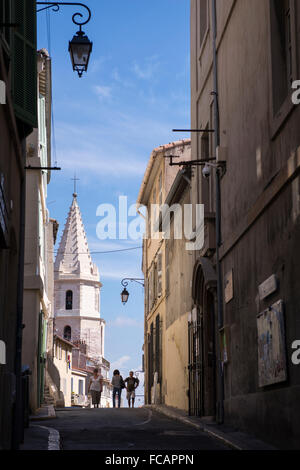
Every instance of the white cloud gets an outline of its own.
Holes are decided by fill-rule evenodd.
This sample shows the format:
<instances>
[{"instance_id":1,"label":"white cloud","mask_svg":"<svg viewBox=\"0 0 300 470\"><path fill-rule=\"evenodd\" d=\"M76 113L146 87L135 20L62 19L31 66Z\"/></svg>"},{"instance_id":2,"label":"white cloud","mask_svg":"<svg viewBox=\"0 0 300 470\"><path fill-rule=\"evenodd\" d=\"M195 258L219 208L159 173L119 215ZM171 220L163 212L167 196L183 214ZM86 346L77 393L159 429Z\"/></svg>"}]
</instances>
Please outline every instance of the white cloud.
<instances>
[{"instance_id":1,"label":"white cloud","mask_svg":"<svg viewBox=\"0 0 300 470\"><path fill-rule=\"evenodd\" d=\"M101 67L102 69L103 64L109 60L109 57L107 57L101 56L103 57L93 58L92 56L91 61L91 62L89 66L89 74L98 72Z\"/></svg>"},{"instance_id":2,"label":"white cloud","mask_svg":"<svg viewBox=\"0 0 300 470\"><path fill-rule=\"evenodd\" d=\"M99 98L101 99L106 98L110 98L111 96L112 88L108 86L101 86L99 85L94 87L94 90Z\"/></svg>"},{"instance_id":3,"label":"white cloud","mask_svg":"<svg viewBox=\"0 0 300 470\"><path fill-rule=\"evenodd\" d=\"M146 58L144 64L142 65L138 64L136 61L133 63L132 70L138 78L146 80L150 80L154 75L160 64L160 63L157 56L151 56L153 57Z\"/></svg>"},{"instance_id":4,"label":"white cloud","mask_svg":"<svg viewBox=\"0 0 300 470\"><path fill-rule=\"evenodd\" d=\"M172 112L170 115L170 101L172 105L172 110L176 114L175 110L178 103L171 98L166 97L160 101L159 107L160 113L152 115L149 111L150 101L156 100L155 95L137 96L135 91L136 103L125 108L113 106L113 97L118 92L118 85L113 86L113 96L110 88L100 84L94 87L94 99L96 92L101 100L101 108L93 98L83 106L80 114L81 118L78 122L74 119L71 124L63 121L56 121L55 131L58 164L73 174L75 168L80 172L81 184L84 184L84 178L88 175L86 180L89 185L91 176L101 179L109 177L120 180L130 178L141 181L145 171L150 154L153 148L169 142L175 138L171 130L174 126L174 117ZM150 75L154 64L148 65L148 71L142 73ZM143 103L143 109L135 109L139 100ZM185 107L180 100L180 113L185 112Z\"/></svg>"},{"instance_id":5,"label":"white cloud","mask_svg":"<svg viewBox=\"0 0 300 470\"><path fill-rule=\"evenodd\" d=\"M126 277L139 277L142 275L137 273L128 274L127 276L128 271L130 273L130 272L127 267L127 272L125 269L119 270L116 267L116 270L107 270L103 268L103 264L101 264L100 277L102 282L103 279L120 280L125 277L124 276L124 272L126 272ZM132 269L135 266L131 266Z\"/></svg>"},{"instance_id":6,"label":"white cloud","mask_svg":"<svg viewBox=\"0 0 300 470\"><path fill-rule=\"evenodd\" d=\"M115 178L137 177L141 180L144 174L149 156L153 148L169 141L167 136L172 128L172 123L161 122L157 119L150 119L113 112L108 109L102 109L102 113L106 118L105 122L101 122L97 127L80 124L76 125L70 125L60 121L56 125L56 144L59 149L58 163L66 169L74 171L75 167L81 174L86 173L104 177L108 175ZM145 147L150 149L145 151Z\"/></svg>"},{"instance_id":7,"label":"white cloud","mask_svg":"<svg viewBox=\"0 0 300 470\"><path fill-rule=\"evenodd\" d=\"M116 369L122 368L124 365L125 364L129 361L131 357L127 355L123 355L125 356L122 356L118 359L115 361L111 363L111 370Z\"/></svg>"},{"instance_id":8,"label":"white cloud","mask_svg":"<svg viewBox=\"0 0 300 470\"><path fill-rule=\"evenodd\" d=\"M121 80L118 68L115 68L112 72L112 77L115 81L120 82Z\"/></svg>"},{"instance_id":9,"label":"white cloud","mask_svg":"<svg viewBox=\"0 0 300 470\"><path fill-rule=\"evenodd\" d=\"M111 322L110 323L111 326L120 327L127 327L125 326L132 327L139 327L143 326L143 322L142 321L138 321L130 317L122 316L118 316L116 319Z\"/></svg>"},{"instance_id":10,"label":"white cloud","mask_svg":"<svg viewBox=\"0 0 300 470\"><path fill-rule=\"evenodd\" d=\"M131 176L140 178L144 175L146 164L142 157L139 159L123 153L118 157L112 149L107 151L95 148L83 150L75 149L75 144L73 148L68 148L65 150L61 150L61 157L59 158L59 162L64 168L64 170L68 169L74 171L74 168L79 171L89 172L95 176L108 176L116 178L122 178Z\"/></svg>"}]
</instances>

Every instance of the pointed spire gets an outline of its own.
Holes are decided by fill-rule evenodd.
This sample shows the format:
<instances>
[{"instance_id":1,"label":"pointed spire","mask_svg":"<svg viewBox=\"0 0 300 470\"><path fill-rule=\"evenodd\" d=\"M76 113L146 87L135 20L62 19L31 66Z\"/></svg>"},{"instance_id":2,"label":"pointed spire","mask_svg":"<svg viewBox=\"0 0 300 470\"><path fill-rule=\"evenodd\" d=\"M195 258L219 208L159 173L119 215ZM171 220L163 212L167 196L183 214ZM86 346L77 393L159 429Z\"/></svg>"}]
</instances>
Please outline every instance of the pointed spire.
<instances>
[{"instance_id":1,"label":"pointed spire","mask_svg":"<svg viewBox=\"0 0 300 470\"><path fill-rule=\"evenodd\" d=\"M60 243L55 262L55 271L59 271L60 274L68 275L69 274L75 274L90 278L99 279L99 275L97 267L93 264L88 245L85 231L79 207L77 201L77 194L74 192L71 206L68 215Z\"/></svg>"}]
</instances>

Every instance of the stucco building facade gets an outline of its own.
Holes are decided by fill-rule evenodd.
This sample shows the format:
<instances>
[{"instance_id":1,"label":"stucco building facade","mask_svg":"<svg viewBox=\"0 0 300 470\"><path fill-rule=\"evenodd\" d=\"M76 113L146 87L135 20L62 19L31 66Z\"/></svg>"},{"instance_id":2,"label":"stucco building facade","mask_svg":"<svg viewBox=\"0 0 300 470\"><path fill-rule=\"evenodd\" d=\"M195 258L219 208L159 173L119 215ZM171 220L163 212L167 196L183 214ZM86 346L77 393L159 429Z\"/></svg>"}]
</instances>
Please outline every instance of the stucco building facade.
<instances>
[{"instance_id":1,"label":"stucco building facade","mask_svg":"<svg viewBox=\"0 0 300 470\"><path fill-rule=\"evenodd\" d=\"M300 137L299 128L300 108L292 102L293 81L298 79L300 70L299 41L300 11L295 1L191 0L191 129L199 130L191 134L191 161L199 162L170 168L166 148L156 148L150 158L137 202L148 207L152 203L178 204L183 212L184 204L203 205L202 227L192 218L192 232L203 233L203 239L196 250L188 248L186 237L174 238L175 214L171 216L170 238L165 239L160 231L154 240L145 239L143 243L143 270L145 277L145 403L161 402L185 410L190 414L230 425L254 435L280 448L299 448L299 404L300 368L292 360L293 344L299 337L300 250L298 245L300 224L299 211ZM202 171L207 162L205 177Z\"/></svg>"},{"instance_id":2,"label":"stucco building facade","mask_svg":"<svg viewBox=\"0 0 300 470\"><path fill-rule=\"evenodd\" d=\"M47 186L50 181L51 171L46 169L51 166L51 60L47 51L43 49L37 53L38 80L37 84L38 94L38 128L26 139L26 159L27 173L26 196L24 283L23 316L25 327L23 337L22 362L30 367L30 407L33 414L42 403L45 383L45 373L47 362L47 350L52 349L51 338L48 331L48 323L51 329L53 314L53 252L57 227L57 223L50 218L47 206Z\"/></svg>"},{"instance_id":3,"label":"stucco building facade","mask_svg":"<svg viewBox=\"0 0 300 470\"><path fill-rule=\"evenodd\" d=\"M72 343L58 335L54 335L53 340L53 367L57 372L59 379L59 386L54 388L52 384L50 384L51 390L49 390L51 396L55 397L54 402L56 407L70 407L72 403L72 351L74 346Z\"/></svg>"},{"instance_id":4,"label":"stucco building facade","mask_svg":"<svg viewBox=\"0 0 300 470\"><path fill-rule=\"evenodd\" d=\"M0 142L0 340L5 353L5 360L0 362L0 449L17 448L22 439L23 428L21 370L22 365L23 299L24 243L25 201L25 178L26 138L37 125L36 72L36 2L32 0L18 0L0 2L0 85L1 89L0 120L1 137ZM19 28L11 28L10 23L19 23Z\"/></svg>"},{"instance_id":5,"label":"stucco building facade","mask_svg":"<svg viewBox=\"0 0 300 470\"><path fill-rule=\"evenodd\" d=\"M300 369L291 359L293 341L299 337L300 270L299 230L300 108L292 103L293 81L299 79L300 51L296 46L299 42L300 12L296 1L257 0L249 1L236 0L220 1L191 0L191 128L207 130L192 135L192 159L215 157L226 162L226 171L220 179L221 225L219 255L222 284L222 316L217 316L216 272L217 262L214 249L207 253L199 252L194 268L192 296L194 313L193 329L198 336L193 352L203 351L197 355L201 372L199 389L195 391L200 403L199 415L216 414L221 419L283 448L297 448L299 444L299 405ZM203 178L200 168L197 177L199 201L205 204L205 211L213 216L216 212L216 181L214 168L209 179ZM204 343L211 337L213 349L207 350ZM212 360L208 361L208 351Z\"/></svg>"},{"instance_id":6,"label":"stucco building facade","mask_svg":"<svg viewBox=\"0 0 300 470\"><path fill-rule=\"evenodd\" d=\"M152 151L137 200L139 206L144 205L147 209L147 237L143 241L143 259L142 268L145 279L145 327L144 350L145 384L145 403L164 403L182 408L187 408L187 380L186 369L183 364L185 361L180 352L186 350L178 345L184 338L181 321L170 322L170 311L167 307L171 290L170 285L171 276L176 274L170 272L167 247L169 243L159 224L158 207L164 204L178 172L178 166L170 167L167 156L174 155L176 162L190 160L191 151L190 140L186 139L158 147ZM153 205L158 205L156 210Z\"/></svg>"}]
</instances>

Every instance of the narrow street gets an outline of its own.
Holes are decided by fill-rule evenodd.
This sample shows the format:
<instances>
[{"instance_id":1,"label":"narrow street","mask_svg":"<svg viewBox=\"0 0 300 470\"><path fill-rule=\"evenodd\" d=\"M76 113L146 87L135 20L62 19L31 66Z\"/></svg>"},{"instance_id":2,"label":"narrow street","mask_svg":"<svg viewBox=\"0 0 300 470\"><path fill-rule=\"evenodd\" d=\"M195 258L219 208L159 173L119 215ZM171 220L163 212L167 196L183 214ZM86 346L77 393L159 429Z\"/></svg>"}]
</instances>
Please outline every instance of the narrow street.
<instances>
[{"instance_id":1,"label":"narrow street","mask_svg":"<svg viewBox=\"0 0 300 470\"><path fill-rule=\"evenodd\" d=\"M47 421L46 426L55 428L60 434L62 450L172 450L231 450L219 441L194 428L144 408L130 409L125 408L117 409L81 409L68 409L61 411L57 411L57 419Z\"/></svg>"},{"instance_id":2,"label":"narrow street","mask_svg":"<svg viewBox=\"0 0 300 470\"><path fill-rule=\"evenodd\" d=\"M300 0L138 0L88 1L0 0L0 450L27 451L26 458L38 461L41 450L68 460L81 454L87 465L86 450L95 455L97 464L143 466L147 464L191 464L203 467L206 454L222 459L248 459L247 452L300 450Z\"/></svg>"}]
</instances>

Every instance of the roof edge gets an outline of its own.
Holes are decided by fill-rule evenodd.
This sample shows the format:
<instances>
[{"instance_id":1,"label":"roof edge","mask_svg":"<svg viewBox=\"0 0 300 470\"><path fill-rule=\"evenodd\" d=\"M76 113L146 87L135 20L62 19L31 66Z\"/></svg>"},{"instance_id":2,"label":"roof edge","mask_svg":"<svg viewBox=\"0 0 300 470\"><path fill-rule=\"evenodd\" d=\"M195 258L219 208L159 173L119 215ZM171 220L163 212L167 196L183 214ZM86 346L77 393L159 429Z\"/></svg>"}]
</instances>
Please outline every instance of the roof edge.
<instances>
[{"instance_id":1,"label":"roof edge","mask_svg":"<svg viewBox=\"0 0 300 470\"><path fill-rule=\"evenodd\" d=\"M153 149L150 156L144 175L140 188L137 199L136 204L137 202L138 207L142 206L142 200L147 183L156 158L160 154L166 151L174 148L191 144L191 138L188 139L184 139L172 142L168 144L162 145Z\"/></svg>"}]
</instances>

